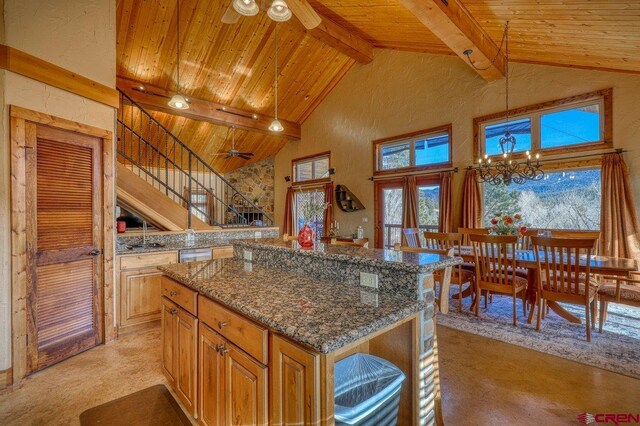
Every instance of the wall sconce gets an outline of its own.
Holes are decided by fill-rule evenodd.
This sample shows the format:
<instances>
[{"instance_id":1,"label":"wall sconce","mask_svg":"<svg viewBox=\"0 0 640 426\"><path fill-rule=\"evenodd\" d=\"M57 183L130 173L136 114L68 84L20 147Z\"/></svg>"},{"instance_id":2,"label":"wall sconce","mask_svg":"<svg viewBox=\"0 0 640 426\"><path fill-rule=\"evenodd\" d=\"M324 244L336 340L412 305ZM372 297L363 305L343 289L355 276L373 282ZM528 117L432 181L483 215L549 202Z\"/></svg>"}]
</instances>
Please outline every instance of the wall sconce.
<instances>
[{"instance_id":1,"label":"wall sconce","mask_svg":"<svg viewBox=\"0 0 640 426\"><path fill-rule=\"evenodd\" d=\"M335 168L330 168L328 169L328 173L331 177L331 175L335 174Z\"/></svg>"},{"instance_id":2,"label":"wall sconce","mask_svg":"<svg viewBox=\"0 0 640 426\"><path fill-rule=\"evenodd\" d=\"M291 176L285 176L284 178L286 182L290 182L291 180Z\"/></svg>"}]
</instances>

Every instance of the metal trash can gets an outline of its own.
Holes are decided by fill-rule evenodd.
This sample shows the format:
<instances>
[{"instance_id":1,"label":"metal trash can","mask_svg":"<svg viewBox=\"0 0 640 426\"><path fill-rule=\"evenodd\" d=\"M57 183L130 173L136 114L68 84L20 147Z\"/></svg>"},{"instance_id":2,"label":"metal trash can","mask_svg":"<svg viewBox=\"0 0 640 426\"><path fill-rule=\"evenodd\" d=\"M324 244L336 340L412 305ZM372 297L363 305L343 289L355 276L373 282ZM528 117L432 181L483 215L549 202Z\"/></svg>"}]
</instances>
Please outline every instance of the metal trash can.
<instances>
[{"instance_id":1,"label":"metal trash can","mask_svg":"<svg viewBox=\"0 0 640 426\"><path fill-rule=\"evenodd\" d=\"M397 421L402 384L405 379L405 375L398 367L383 359L372 355L357 353L335 363L335 425L382 426L395 426Z\"/></svg>"}]
</instances>

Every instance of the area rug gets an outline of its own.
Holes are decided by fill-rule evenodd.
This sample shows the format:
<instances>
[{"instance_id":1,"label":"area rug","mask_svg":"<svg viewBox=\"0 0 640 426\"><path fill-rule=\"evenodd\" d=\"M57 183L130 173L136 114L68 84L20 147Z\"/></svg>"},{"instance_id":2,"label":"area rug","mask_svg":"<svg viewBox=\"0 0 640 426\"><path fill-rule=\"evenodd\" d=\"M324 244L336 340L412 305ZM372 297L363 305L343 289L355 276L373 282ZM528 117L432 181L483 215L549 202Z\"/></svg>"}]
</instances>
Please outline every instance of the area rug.
<instances>
[{"instance_id":1,"label":"area rug","mask_svg":"<svg viewBox=\"0 0 640 426\"><path fill-rule=\"evenodd\" d=\"M156 385L87 410L80 415L80 425L85 426L103 425L116 426L154 426L191 425L191 423L167 388L163 385Z\"/></svg>"},{"instance_id":2,"label":"area rug","mask_svg":"<svg viewBox=\"0 0 640 426\"><path fill-rule=\"evenodd\" d=\"M503 296L495 296L486 310L482 304L479 319L469 309L469 298L462 313L458 313L458 301L450 300L450 309L447 315L439 314L437 320L439 325L487 337L615 372L640 379L640 309L629 308L621 305L609 304L609 313L601 334L597 332L598 324L591 334L591 343L586 343L586 328L584 324L584 309L575 305L562 304L565 309L582 319L583 324L573 324L560 317L552 311L542 320L540 332L535 330L535 317L532 325L527 323L527 318L523 315L521 301L517 302L518 326L512 326L512 298Z\"/></svg>"}]
</instances>

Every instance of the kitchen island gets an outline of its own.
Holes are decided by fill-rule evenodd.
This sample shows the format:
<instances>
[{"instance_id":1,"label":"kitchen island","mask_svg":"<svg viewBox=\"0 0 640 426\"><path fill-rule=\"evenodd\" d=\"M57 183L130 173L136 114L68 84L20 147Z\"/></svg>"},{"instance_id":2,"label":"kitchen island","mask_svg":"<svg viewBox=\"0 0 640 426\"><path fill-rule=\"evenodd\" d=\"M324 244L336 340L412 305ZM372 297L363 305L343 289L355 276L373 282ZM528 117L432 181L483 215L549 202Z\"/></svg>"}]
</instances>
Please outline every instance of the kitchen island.
<instances>
[{"instance_id":1,"label":"kitchen island","mask_svg":"<svg viewBox=\"0 0 640 426\"><path fill-rule=\"evenodd\" d=\"M399 424L428 424L435 421L435 399L434 374L437 361L433 352L433 271L459 263L459 259L435 255L412 255L401 259L395 252L342 247L337 251L320 245L313 250L302 251L294 245L273 240L261 241L233 241L235 258L158 267L165 275L162 287L163 369L171 385L194 416L203 424L332 424L334 412L334 364L357 351L384 358L399 367L407 375L400 400ZM376 273L378 288L374 289L360 285L360 272ZM392 285L394 275L398 285Z\"/></svg>"}]
</instances>

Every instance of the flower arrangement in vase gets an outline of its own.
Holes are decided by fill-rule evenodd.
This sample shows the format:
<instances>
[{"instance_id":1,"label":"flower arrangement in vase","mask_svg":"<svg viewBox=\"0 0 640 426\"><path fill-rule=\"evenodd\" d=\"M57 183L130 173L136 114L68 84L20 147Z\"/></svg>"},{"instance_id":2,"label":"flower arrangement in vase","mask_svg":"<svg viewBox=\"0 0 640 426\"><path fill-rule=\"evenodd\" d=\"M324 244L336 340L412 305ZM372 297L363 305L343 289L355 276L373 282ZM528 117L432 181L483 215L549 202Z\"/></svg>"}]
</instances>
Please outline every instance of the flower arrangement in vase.
<instances>
[{"instance_id":1,"label":"flower arrangement in vase","mask_svg":"<svg viewBox=\"0 0 640 426\"><path fill-rule=\"evenodd\" d=\"M495 235L508 235L521 236L525 234L527 230L527 226L524 222L520 214L508 215L501 212L497 212L491 222L491 233Z\"/></svg>"},{"instance_id":2,"label":"flower arrangement in vase","mask_svg":"<svg viewBox=\"0 0 640 426\"><path fill-rule=\"evenodd\" d=\"M302 248L312 247L315 239L313 229L309 224L319 216L321 216L325 210L329 207L329 203L320 202L316 201L315 193L306 204L302 205L302 214L305 224L300 230L298 236L298 242Z\"/></svg>"}]
</instances>

